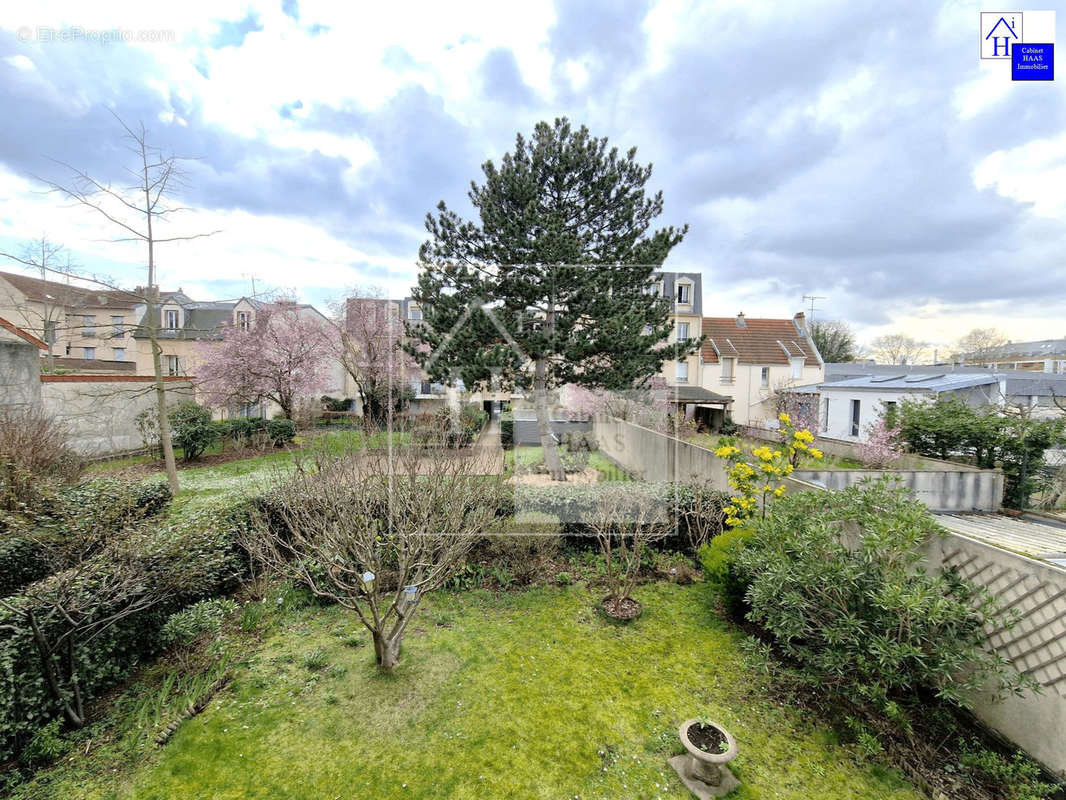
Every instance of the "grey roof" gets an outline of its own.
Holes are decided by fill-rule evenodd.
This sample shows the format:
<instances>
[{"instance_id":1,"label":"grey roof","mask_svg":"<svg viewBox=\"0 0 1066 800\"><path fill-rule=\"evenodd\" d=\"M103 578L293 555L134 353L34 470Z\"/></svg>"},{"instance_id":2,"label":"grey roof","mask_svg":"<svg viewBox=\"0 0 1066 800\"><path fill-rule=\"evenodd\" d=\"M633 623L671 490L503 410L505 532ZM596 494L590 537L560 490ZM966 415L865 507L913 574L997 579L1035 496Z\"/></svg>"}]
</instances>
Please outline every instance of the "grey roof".
<instances>
[{"instance_id":1,"label":"grey roof","mask_svg":"<svg viewBox=\"0 0 1066 800\"><path fill-rule=\"evenodd\" d=\"M717 403L728 404L733 402L730 397L717 394L699 386L691 385L671 385L666 391L668 401L679 403Z\"/></svg>"},{"instance_id":2,"label":"grey roof","mask_svg":"<svg viewBox=\"0 0 1066 800\"><path fill-rule=\"evenodd\" d=\"M866 376L931 375L984 375L1005 381L1007 396L1051 396L1066 397L1066 374L1057 374L1011 369L988 369L976 366L924 365L884 365L859 362L825 364L825 384L835 384L845 380L860 378Z\"/></svg>"},{"instance_id":3,"label":"grey roof","mask_svg":"<svg viewBox=\"0 0 1066 800\"><path fill-rule=\"evenodd\" d=\"M919 392L935 392L950 391L983 385L998 384L997 376L990 373L904 373L898 371L894 374L867 375L825 382L821 386L822 391L842 389Z\"/></svg>"},{"instance_id":4,"label":"grey roof","mask_svg":"<svg viewBox=\"0 0 1066 800\"><path fill-rule=\"evenodd\" d=\"M999 358L1046 358L1054 356L1066 357L1066 338L1062 339L1053 339L1025 342L1010 342L990 351L986 360L995 360Z\"/></svg>"},{"instance_id":5,"label":"grey roof","mask_svg":"<svg viewBox=\"0 0 1066 800\"><path fill-rule=\"evenodd\" d=\"M1033 516L1019 518L995 514L953 514L949 515L937 515L937 521L952 531L1001 547L1039 558L1060 557L1066 554L1066 525L1055 520Z\"/></svg>"},{"instance_id":6,"label":"grey roof","mask_svg":"<svg viewBox=\"0 0 1066 800\"><path fill-rule=\"evenodd\" d=\"M798 386L790 387L786 390L791 393L800 394L818 394L822 384L815 383L813 384L809 384Z\"/></svg>"},{"instance_id":7,"label":"grey roof","mask_svg":"<svg viewBox=\"0 0 1066 800\"><path fill-rule=\"evenodd\" d=\"M677 312L676 295L677 278L684 277L691 280L693 284L691 310L685 313L702 316L702 274L697 272L670 272L665 271L656 273L656 277L661 277L663 284L663 296L671 299L671 311Z\"/></svg>"}]
</instances>

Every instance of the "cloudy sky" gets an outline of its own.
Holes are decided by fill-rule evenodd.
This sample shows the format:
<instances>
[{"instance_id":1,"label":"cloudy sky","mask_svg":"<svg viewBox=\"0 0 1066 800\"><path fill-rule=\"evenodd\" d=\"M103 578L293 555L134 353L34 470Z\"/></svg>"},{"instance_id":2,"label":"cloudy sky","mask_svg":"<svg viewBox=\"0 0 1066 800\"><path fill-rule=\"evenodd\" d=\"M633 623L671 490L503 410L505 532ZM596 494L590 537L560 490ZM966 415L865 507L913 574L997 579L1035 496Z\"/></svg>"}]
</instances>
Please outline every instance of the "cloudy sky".
<instances>
[{"instance_id":1,"label":"cloudy sky","mask_svg":"<svg viewBox=\"0 0 1066 800\"><path fill-rule=\"evenodd\" d=\"M865 339L899 329L944 346L973 326L996 325L1014 340L1066 336L1066 74L1054 82L1011 83L1005 63L979 63L979 5L967 2L865 3L560 0L555 3L424 3L349 3L291 0L257 4L188 0L178 4L35 2L7 8L0 26L0 249L9 250L44 232L68 247L83 267L134 284L143 272L144 255L135 245L107 243L115 234L91 214L44 193L38 178L63 179L62 161L122 185L129 159L111 111L130 123L143 122L153 141L174 154L191 157L183 203L194 208L170 224L175 234L221 230L210 238L160 248L162 284L204 299L238 296L263 287L291 287L320 305L352 285L378 284L400 294L411 282L425 214L441 199L466 212L466 191L486 158L497 159L539 120L565 115L655 165L651 184L665 194L664 224L688 223L692 230L666 263L670 269L702 271L706 314L784 317L804 307L803 295L821 295L819 316L849 320Z\"/></svg>"}]
</instances>

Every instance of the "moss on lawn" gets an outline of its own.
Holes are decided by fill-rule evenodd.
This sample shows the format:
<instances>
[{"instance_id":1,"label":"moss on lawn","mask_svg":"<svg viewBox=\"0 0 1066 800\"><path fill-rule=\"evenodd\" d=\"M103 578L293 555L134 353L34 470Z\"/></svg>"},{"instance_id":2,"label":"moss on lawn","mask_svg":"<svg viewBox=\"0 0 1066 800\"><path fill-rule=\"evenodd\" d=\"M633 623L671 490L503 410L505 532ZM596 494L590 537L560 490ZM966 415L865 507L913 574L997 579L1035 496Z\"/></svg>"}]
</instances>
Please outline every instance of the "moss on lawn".
<instances>
[{"instance_id":1,"label":"moss on lawn","mask_svg":"<svg viewBox=\"0 0 1066 800\"><path fill-rule=\"evenodd\" d=\"M744 785L736 798L916 798L921 796L893 774L860 763L827 732L807 724L800 713L771 701L760 678L748 672L739 653L739 635L709 612L707 590L701 585L650 584L637 589L646 613L628 626L611 623L594 609L599 592L581 586L541 588L495 596L479 591L429 597L405 643L402 663L391 675L377 672L369 645L351 646L360 629L352 615L336 607L304 609L280 615L229 685L200 716L184 723L162 751L149 751L120 766L79 768L77 759L42 777L19 797L175 799L320 798L688 798L665 759L680 751L676 726L686 717L705 715L726 725L736 736L741 752L734 765Z\"/></svg>"}]
</instances>

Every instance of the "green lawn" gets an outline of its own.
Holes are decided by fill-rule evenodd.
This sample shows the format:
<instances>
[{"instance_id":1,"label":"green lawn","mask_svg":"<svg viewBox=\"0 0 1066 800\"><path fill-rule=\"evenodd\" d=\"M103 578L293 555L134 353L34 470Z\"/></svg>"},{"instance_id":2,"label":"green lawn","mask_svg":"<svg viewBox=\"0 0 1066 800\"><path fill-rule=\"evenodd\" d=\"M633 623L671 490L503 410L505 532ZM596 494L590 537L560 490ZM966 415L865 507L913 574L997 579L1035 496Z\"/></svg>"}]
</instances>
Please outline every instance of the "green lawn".
<instances>
[{"instance_id":1,"label":"green lawn","mask_svg":"<svg viewBox=\"0 0 1066 800\"><path fill-rule=\"evenodd\" d=\"M680 751L676 727L682 719L703 714L725 725L738 740L740 754L733 765L744 786L734 798L919 798L919 794L892 773L856 762L854 754L798 712L771 700L760 677L747 670L738 650L739 635L709 612L707 588L660 583L637 588L646 613L628 626L610 622L594 609L600 592L581 586L541 588L495 596L483 591L443 594L428 598L405 643L401 665L391 674L380 674L354 616L338 608L276 606L274 592L266 601L262 643L243 646L233 680L201 714L183 724L163 749L105 744L85 757L81 751L18 792L15 797L174 800L178 798L329 800L336 798L689 798L665 759Z\"/></svg>"},{"instance_id":2,"label":"green lawn","mask_svg":"<svg viewBox=\"0 0 1066 800\"><path fill-rule=\"evenodd\" d=\"M514 471L516 464L527 469L543 461L543 449L539 446L518 446L505 451L505 469L510 473ZM589 454L589 465L598 471L600 481L628 481L632 479L627 473L598 451L594 451Z\"/></svg>"}]
</instances>

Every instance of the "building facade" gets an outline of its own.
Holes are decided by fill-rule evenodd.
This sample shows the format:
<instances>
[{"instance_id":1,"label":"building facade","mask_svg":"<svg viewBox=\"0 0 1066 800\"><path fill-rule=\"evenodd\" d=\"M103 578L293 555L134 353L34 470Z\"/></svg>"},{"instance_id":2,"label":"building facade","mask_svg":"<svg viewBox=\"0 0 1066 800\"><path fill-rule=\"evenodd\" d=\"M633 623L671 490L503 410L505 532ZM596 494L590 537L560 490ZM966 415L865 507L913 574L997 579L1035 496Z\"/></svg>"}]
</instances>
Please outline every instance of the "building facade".
<instances>
[{"instance_id":1,"label":"building facade","mask_svg":"<svg viewBox=\"0 0 1066 800\"><path fill-rule=\"evenodd\" d=\"M732 398L732 418L735 423L749 425L776 425L776 394L798 386L821 382L824 375L824 363L810 335L803 312L799 312L791 319L748 319L742 312L735 317L703 317L702 331L705 338L700 355L701 382L702 388Z\"/></svg>"}]
</instances>

